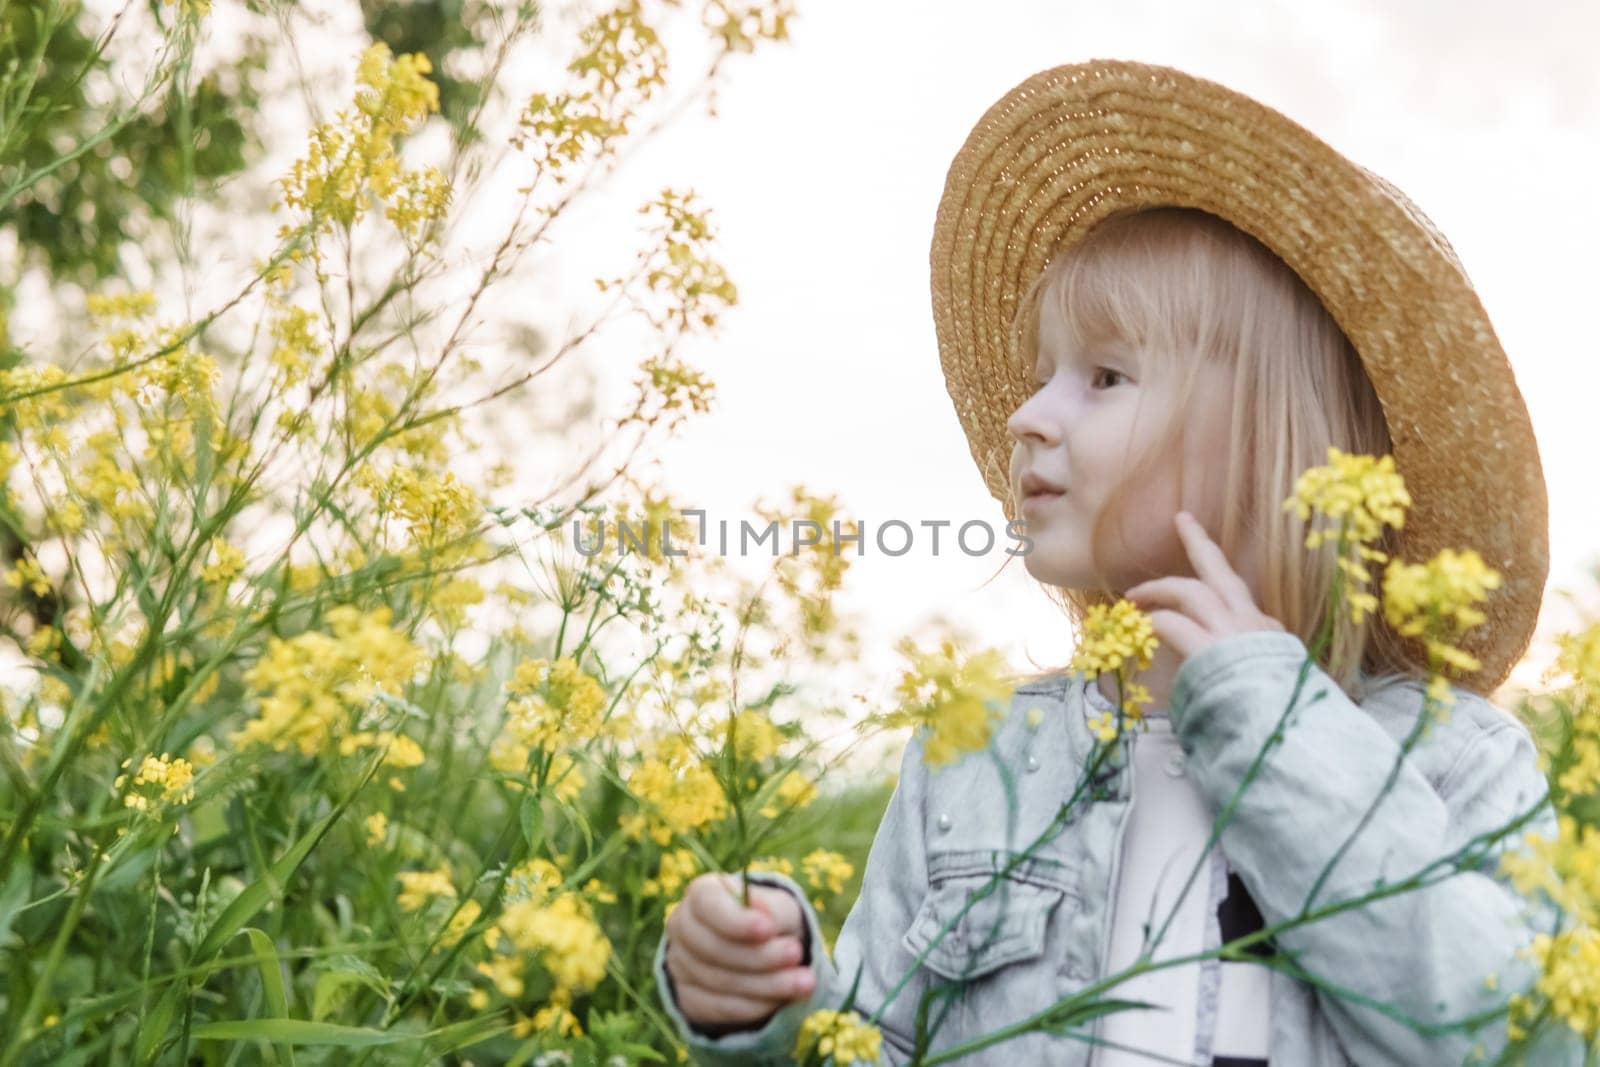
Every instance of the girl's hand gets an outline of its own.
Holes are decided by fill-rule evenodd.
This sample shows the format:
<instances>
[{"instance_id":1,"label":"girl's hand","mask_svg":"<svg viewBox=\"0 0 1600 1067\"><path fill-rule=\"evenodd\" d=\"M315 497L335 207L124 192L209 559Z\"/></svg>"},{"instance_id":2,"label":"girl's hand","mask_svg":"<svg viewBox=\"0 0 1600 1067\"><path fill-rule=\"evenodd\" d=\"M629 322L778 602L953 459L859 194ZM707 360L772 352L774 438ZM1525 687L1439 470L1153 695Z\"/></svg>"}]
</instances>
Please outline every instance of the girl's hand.
<instances>
[{"instance_id":1,"label":"girl's hand","mask_svg":"<svg viewBox=\"0 0 1600 1067\"><path fill-rule=\"evenodd\" d=\"M1237 573L1219 546L1211 539L1197 519L1185 511L1178 512L1174 521L1198 578L1170 576L1141 583L1127 590L1124 596L1147 614L1160 642L1172 648L1184 660L1230 635L1252 631L1286 631L1280 621L1259 611L1247 583Z\"/></svg>"},{"instance_id":2,"label":"girl's hand","mask_svg":"<svg viewBox=\"0 0 1600 1067\"><path fill-rule=\"evenodd\" d=\"M709 1026L758 1026L790 1001L809 997L817 982L813 966L800 964L805 950L799 939L805 923L799 906L785 889L751 884L751 906L741 905L739 879L726 874L708 872L693 879L665 922L668 941L664 964L675 988L678 1006L687 1020L703 1029Z\"/></svg>"}]
</instances>

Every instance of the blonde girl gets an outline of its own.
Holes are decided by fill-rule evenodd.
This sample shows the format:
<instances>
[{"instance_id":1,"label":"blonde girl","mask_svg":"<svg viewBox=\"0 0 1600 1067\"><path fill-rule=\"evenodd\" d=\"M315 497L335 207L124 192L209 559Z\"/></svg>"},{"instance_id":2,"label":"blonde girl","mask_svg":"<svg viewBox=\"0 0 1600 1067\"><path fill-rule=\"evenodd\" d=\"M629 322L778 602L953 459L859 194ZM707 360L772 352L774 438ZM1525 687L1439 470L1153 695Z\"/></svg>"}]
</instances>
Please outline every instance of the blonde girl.
<instances>
[{"instance_id":1,"label":"blonde girl","mask_svg":"<svg viewBox=\"0 0 1600 1067\"><path fill-rule=\"evenodd\" d=\"M1104 59L1042 71L1008 92L979 121L951 167L934 231L934 317L946 382L986 485L1033 542L1024 564L1082 631L1123 598L1146 613L1160 644L1129 690L1114 675L1064 667L1019 681L986 754L931 768L916 734L863 871L862 890L829 956L803 890L784 875L760 873L743 908L734 875L702 875L672 913L655 960L660 993L696 1064L791 1064L819 1020L831 1028L834 1062L1019 1064L1410 1065L1492 1060L1507 1043L1506 993L1531 985L1535 964L1518 952L1553 916L1519 896L1495 868L1507 824L1552 833L1545 783L1529 731L1488 699L1529 644L1547 568L1545 501L1536 445L1509 366L1450 246L1400 192L1257 101L1170 68ZM1302 472L1328 462L1330 446L1347 455L1393 456L1412 498L1404 527L1372 532L1371 549L1418 562L1445 547L1473 548L1500 579L1482 627L1458 640L1477 670L1458 670L1443 689L1431 650L1383 616L1336 600L1339 543L1306 546L1313 518L1283 508ZM1550 1030L1526 1062L1581 1063L1572 1035ZM1137 1004L1108 1014L1062 1012L1084 993Z\"/></svg>"}]
</instances>

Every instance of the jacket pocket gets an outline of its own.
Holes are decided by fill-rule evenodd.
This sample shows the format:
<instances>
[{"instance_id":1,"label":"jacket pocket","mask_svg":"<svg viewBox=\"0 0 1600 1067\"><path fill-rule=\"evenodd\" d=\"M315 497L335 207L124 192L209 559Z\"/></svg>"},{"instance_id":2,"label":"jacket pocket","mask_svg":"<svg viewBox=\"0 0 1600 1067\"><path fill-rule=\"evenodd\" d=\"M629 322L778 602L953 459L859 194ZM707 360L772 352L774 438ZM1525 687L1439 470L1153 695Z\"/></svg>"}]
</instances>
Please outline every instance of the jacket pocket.
<instances>
[{"instance_id":1,"label":"jacket pocket","mask_svg":"<svg viewBox=\"0 0 1600 1067\"><path fill-rule=\"evenodd\" d=\"M1078 895L1069 871L1060 862L1031 856L1002 876L994 876L1010 862L1012 854L983 849L929 854L929 889L901 943L931 971L950 979L972 979L1044 953L1048 918L1064 897Z\"/></svg>"}]
</instances>

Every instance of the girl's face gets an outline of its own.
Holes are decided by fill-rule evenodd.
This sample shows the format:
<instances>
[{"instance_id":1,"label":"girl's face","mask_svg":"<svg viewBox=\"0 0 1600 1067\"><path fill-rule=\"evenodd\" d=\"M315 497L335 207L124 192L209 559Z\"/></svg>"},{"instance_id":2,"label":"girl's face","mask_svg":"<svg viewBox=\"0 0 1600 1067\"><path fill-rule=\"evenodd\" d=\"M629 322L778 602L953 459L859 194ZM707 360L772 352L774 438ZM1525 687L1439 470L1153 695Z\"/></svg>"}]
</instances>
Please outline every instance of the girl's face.
<instances>
[{"instance_id":1,"label":"girl's face","mask_svg":"<svg viewBox=\"0 0 1600 1067\"><path fill-rule=\"evenodd\" d=\"M1089 552L1093 523L1114 488L1123 480L1125 465L1159 435L1168 405L1141 364L1137 350L1115 341L1074 350L1070 332L1047 305L1040 313L1037 391L1011 415L1007 428L1014 439L1009 478L1032 548L1024 558L1028 572L1042 582L1075 589L1099 588ZM1160 456L1154 477L1131 489L1120 519L1107 532L1104 579L1116 595L1150 577L1194 574L1173 521L1178 510L1189 510L1215 538L1220 517L1231 411L1227 371L1209 361L1201 369L1194 394L1176 415L1187 415L1191 422L1181 455L1175 448ZM1178 472L1187 466L1189 500L1179 499ZM1232 561L1254 589L1248 561ZM1061 492L1029 492L1038 481Z\"/></svg>"}]
</instances>

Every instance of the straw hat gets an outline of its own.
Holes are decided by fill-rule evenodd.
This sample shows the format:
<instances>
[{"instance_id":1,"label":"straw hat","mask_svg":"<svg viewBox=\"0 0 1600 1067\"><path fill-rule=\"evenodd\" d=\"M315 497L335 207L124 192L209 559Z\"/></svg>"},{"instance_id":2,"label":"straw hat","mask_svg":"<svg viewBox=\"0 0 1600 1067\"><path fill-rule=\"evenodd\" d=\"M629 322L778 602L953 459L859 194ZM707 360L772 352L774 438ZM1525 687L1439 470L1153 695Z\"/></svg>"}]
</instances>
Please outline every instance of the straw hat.
<instances>
[{"instance_id":1,"label":"straw hat","mask_svg":"<svg viewBox=\"0 0 1600 1067\"><path fill-rule=\"evenodd\" d=\"M1449 243L1402 193L1275 110L1224 86L1174 69L1128 61L1095 60L1042 71L1022 81L986 111L952 161L939 205L930 257L935 328L947 387L989 490L1015 520L1008 482L1008 416L1031 394L1030 375L1006 346L1019 299L1054 254L1075 245L1100 221L1116 211L1164 205L1198 208L1225 219L1272 249L1317 295L1360 354L1386 415L1396 463L1414 500L1402 532L1401 557L1421 563L1443 548L1474 548L1504 579L1483 608L1488 619L1458 643L1482 662L1481 671L1455 681L1484 695L1501 685L1532 639L1548 570L1547 495L1535 438L1515 377L1482 306Z\"/></svg>"}]
</instances>

